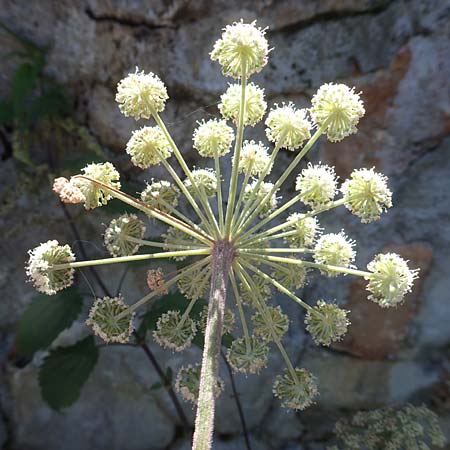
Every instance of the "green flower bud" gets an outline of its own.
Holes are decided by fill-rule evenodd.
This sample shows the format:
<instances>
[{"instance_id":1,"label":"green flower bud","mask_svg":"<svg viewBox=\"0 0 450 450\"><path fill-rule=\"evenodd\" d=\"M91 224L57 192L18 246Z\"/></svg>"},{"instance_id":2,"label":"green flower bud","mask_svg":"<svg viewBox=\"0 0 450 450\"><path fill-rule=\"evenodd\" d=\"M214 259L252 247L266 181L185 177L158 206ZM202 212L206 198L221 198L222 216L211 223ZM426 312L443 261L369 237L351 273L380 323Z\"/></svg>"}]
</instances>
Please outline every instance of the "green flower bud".
<instances>
[{"instance_id":1,"label":"green flower bud","mask_svg":"<svg viewBox=\"0 0 450 450\"><path fill-rule=\"evenodd\" d=\"M260 219L266 216L275 209L277 208L278 203L276 195L276 192L272 194L272 196L266 199L265 198L271 191L275 184L268 182L262 182L259 187L256 193L256 200L259 205L263 205L259 213ZM244 202L248 202L250 198L252 191L255 191L257 180L255 180L245 186L243 197Z\"/></svg>"},{"instance_id":2,"label":"green flower bud","mask_svg":"<svg viewBox=\"0 0 450 450\"><path fill-rule=\"evenodd\" d=\"M340 308L335 304L329 304L320 299L312 311L308 310L305 320L306 328L311 334L316 343L328 346L333 342L339 341L346 333L350 323L347 317L348 311Z\"/></svg>"},{"instance_id":3,"label":"green flower bud","mask_svg":"<svg viewBox=\"0 0 450 450\"><path fill-rule=\"evenodd\" d=\"M144 224L135 214L125 214L116 219L113 219L105 230L104 239L105 246L113 257L128 256L135 254L140 248L141 244L126 239L130 237L132 238L143 239L146 229Z\"/></svg>"},{"instance_id":4,"label":"green flower bud","mask_svg":"<svg viewBox=\"0 0 450 450\"><path fill-rule=\"evenodd\" d=\"M285 369L283 375L278 375L273 386L273 392L275 396L280 399L283 407L295 410L304 410L313 403L313 399L318 395L318 391L315 377L308 371L304 369L296 368L295 371L296 376L294 377L288 369Z\"/></svg>"},{"instance_id":5,"label":"green flower bud","mask_svg":"<svg viewBox=\"0 0 450 450\"><path fill-rule=\"evenodd\" d=\"M269 342L274 340L272 333L272 327L277 338L280 340L289 329L289 319L287 315L283 313L280 306L275 307L266 307L264 314L259 311L252 316L253 329L255 336L259 337ZM271 326L267 323L269 319Z\"/></svg>"},{"instance_id":6,"label":"green flower bud","mask_svg":"<svg viewBox=\"0 0 450 450\"><path fill-rule=\"evenodd\" d=\"M178 352L182 351L190 346L197 330L195 322L191 318L187 317L182 323L182 317L179 311L173 310L163 314L159 317L156 325L156 329L153 333L153 336L156 342L160 345Z\"/></svg>"},{"instance_id":7,"label":"green flower bud","mask_svg":"<svg viewBox=\"0 0 450 450\"><path fill-rule=\"evenodd\" d=\"M286 227L286 231L295 231L295 234L283 238L292 248L305 248L314 246L317 237L320 233L321 229L320 229L318 221L316 217L305 217L299 213L293 213L287 218L288 227Z\"/></svg>"},{"instance_id":8,"label":"green flower bud","mask_svg":"<svg viewBox=\"0 0 450 450\"><path fill-rule=\"evenodd\" d=\"M194 183L200 191L205 193L207 197L212 197L216 194L217 186L217 177L215 172L211 169L196 169L191 172ZM185 186L190 192L193 196L197 195L196 191L193 187L190 179L186 178L184 181Z\"/></svg>"},{"instance_id":9,"label":"green flower bud","mask_svg":"<svg viewBox=\"0 0 450 450\"><path fill-rule=\"evenodd\" d=\"M152 180L141 194L141 200L148 205L161 211L167 213L171 212L169 206L177 207L180 194L179 188L170 182L163 180Z\"/></svg>"},{"instance_id":10,"label":"green flower bud","mask_svg":"<svg viewBox=\"0 0 450 450\"><path fill-rule=\"evenodd\" d=\"M249 373L254 374L259 372L262 368L266 367L267 363L269 349L264 340L258 339L255 337L250 337L248 348L244 338L235 339L227 352L227 358L229 363L236 372Z\"/></svg>"}]
</instances>

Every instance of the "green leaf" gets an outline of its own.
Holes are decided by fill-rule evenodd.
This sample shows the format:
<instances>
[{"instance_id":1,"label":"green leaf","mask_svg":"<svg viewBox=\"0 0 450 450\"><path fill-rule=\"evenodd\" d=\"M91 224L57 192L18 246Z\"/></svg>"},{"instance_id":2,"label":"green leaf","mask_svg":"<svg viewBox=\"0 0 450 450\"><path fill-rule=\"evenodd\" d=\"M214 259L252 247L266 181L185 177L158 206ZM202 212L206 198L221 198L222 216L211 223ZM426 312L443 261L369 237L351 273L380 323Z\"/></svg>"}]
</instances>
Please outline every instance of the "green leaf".
<instances>
[{"instance_id":1,"label":"green leaf","mask_svg":"<svg viewBox=\"0 0 450 450\"><path fill-rule=\"evenodd\" d=\"M172 382L173 376L173 371L171 367L169 367L171 366L167 367L166 372L166 380L170 383Z\"/></svg>"},{"instance_id":2,"label":"green leaf","mask_svg":"<svg viewBox=\"0 0 450 450\"><path fill-rule=\"evenodd\" d=\"M150 388L150 390L158 390L162 388L163 386L161 382L155 382Z\"/></svg>"},{"instance_id":3,"label":"green leaf","mask_svg":"<svg viewBox=\"0 0 450 450\"><path fill-rule=\"evenodd\" d=\"M35 297L29 305L20 319L17 332L17 345L19 353L27 357L31 357L38 349L46 349L60 333L60 332L69 327L78 316L82 307L83 299L79 292L73 287L53 296L48 296L42 295Z\"/></svg>"},{"instance_id":4,"label":"green leaf","mask_svg":"<svg viewBox=\"0 0 450 450\"><path fill-rule=\"evenodd\" d=\"M17 117L25 113L27 108L26 100L36 87L38 74L35 67L29 63L24 63L19 66L14 75L12 82L12 98L15 116Z\"/></svg>"},{"instance_id":5,"label":"green leaf","mask_svg":"<svg viewBox=\"0 0 450 450\"><path fill-rule=\"evenodd\" d=\"M95 344L93 336L89 336L72 346L54 350L45 358L44 362L39 371L39 383L42 399L52 408L58 411L73 404L79 397L82 387L89 377L97 362L98 358L98 350Z\"/></svg>"},{"instance_id":6,"label":"green leaf","mask_svg":"<svg viewBox=\"0 0 450 450\"><path fill-rule=\"evenodd\" d=\"M63 91L58 86L54 86L32 101L28 109L28 121L30 125L34 125L40 120L46 117L57 117L68 113L70 108L68 100Z\"/></svg>"},{"instance_id":7,"label":"green leaf","mask_svg":"<svg viewBox=\"0 0 450 450\"><path fill-rule=\"evenodd\" d=\"M14 117L12 102L4 100L0 100L0 126L4 125L8 125L12 124Z\"/></svg>"}]
</instances>

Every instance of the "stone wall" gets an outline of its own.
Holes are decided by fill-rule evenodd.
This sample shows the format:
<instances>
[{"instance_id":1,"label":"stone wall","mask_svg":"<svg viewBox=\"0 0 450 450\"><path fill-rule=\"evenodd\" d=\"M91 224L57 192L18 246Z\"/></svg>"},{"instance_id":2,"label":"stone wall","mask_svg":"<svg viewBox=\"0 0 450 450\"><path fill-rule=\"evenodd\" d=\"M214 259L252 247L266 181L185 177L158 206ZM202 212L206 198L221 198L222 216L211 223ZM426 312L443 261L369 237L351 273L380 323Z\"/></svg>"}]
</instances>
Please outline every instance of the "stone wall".
<instances>
[{"instance_id":1,"label":"stone wall","mask_svg":"<svg viewBox=\"0 0 450 450\"><path fill-rule=\"evenodd\" d=\"M328 350L316 348L303 330L303 312L284 298L278 299L292 319L286 345L293 358L318 376L321 394L316 405L301 414L286 414L272 397L269 387L281 364L274 351L269 367L257 377L236 377L254 449L325 449L335 420L358 409L408 402L425 402L440 414L443 428L450 434L450 326L450 3L446 0L267 0L263 1L115 0L1 0L0 20L41 46L50 45L47 69L64 87L74 101L76 120L86 126L127 179L147 179L130 165L123 148L136 124L120 114L114 100L116 82L135 67L158 73L167 85L170 99L164 115L189 162L195 165L197 156L191 150L191 134L197 120L217 113L215 103L229 81L221 76L219 67L207 57L223 26L241 17L269 27L268 38L273 49L268 67L254 80L265 87L269 104L290 100L305 107L315 90L326 81L343 81L362 91L367 112L358 134L334 145L321 140L310 159L334 165L339 176L344 179L354 167L375 167L390 177L395 207L375 224L363 225L343 210L325 216L322 225L332 232L343 228L358 244L357 266L364 266L377 251L394 249L421 269L421 278L403 307L385 311L366 301L362 285L353 279L312 279L302 296L311 302L319 298L336 299L352 311L352 329L344 341ZM23 267L28 249L51 238L73 243L73 237L43 169L30 176L8 151L8 141L0 141L1 258L0 281L0 393L1 397L0 441L7 449L38 450L74 449L112 450L188 449L190 444L179 437L172 408L164 392L149 389L158 378L137 349L111 348L102 350L99 364L77 403L59 415L41 401L36 377L40 355L24 366L14 355L15 324L35 292L26 282ZM236 407L228 386L218 403L216 449L244 449ZM74 207L73 211L92 258L105 253L101 248L102 223L109 219L101 212L86 214ZM174 356L148 341L161 363L176 368L185 362L200 358L196 348ZM123 291L136 299L144 290L143 272L138 269L128 275ZM15 62L5 59L0 62L0 94L7 93ZM44 162L47 146L53 145L51 138L32 144L33 159ZM18 49L14 40L2 33L0 39L1 53ZM117 273L112 268L102 272L111 287L116 285ZM74 157L85 152L71 141L68 146ZM263 138L263 127L257 127L249 136ZM285 152L279 158L288 163L293 154ZM293 183L288 183L284 195L291 195ZM191 421L194 413L186 406Z\"/></svg>"}]
</instances>

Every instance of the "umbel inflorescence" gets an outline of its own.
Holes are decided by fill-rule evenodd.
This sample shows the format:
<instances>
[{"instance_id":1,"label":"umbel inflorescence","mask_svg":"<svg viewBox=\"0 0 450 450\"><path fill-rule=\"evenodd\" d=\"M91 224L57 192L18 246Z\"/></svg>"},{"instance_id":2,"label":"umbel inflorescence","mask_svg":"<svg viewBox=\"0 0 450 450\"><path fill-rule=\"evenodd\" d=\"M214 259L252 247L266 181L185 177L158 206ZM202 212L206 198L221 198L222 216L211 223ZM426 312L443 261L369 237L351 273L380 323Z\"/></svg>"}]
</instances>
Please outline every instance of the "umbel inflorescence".
<instances>
[{"instance_id":1,"label":"umbel inflorescence","mask_svg":"<svg viewBox=\"0 0 450 450\"><path fill-rule=\"evenodd\" d=\"M294 367L281 341L289 328L289 319L275 303L275 291L284 294L306 310L305 326L317 344L328 346L344 336L349 325L347 312L329 299L319 299L313 304L307 303L295 293L305 285L309 271L317 270L326 277L349 275L367 279L368 299L384 307L398 306L411 289L416 274L398 254L378 254L364 271L355 267L355 243L344 233L326 233L319 223L320 213L343 206L365 223L377 220L392 204L386 177L371 168L356 169L340 186L333 167L321 164L301 166L301 161L322 135L333 143L357 132L357 126L365 111L359 93L343 84L326 83L313 96L310 109L300 109L290 102L272 106L268 114L263 89L248 80L266 66L269 50L264 30L241 21L227 27L211 51L211 58L222 66L223 74L234 79L218 103L221 118L200 121L193 133L193 150L206 160L203 167L190 168L170 134L161 116L168 98L167 88L157 75L136 70L118 83L116 99L122 114L137 119L148 119L149 123L134 131L125 149L134 165L144 170L161 165L167 170L167 179L150 178L139 199L121 191L119 174L111 163L91 164L69 180L62 178L55 180L54 189L66 203L83 203L88 210L105 205L112 197L134 207L143 215L126 214L112 221L104 233L105 244L112 258L76 262L69 246L49 241L30 251L27 273L39 291L52 295L71 284L75 268L84 266L166 258L184 261L184 266L175 273L165 274L159 269L149 271L147 282L150 292L127 308L121 297L97 299L88 320L94 333L107 341L124 341L131 335L133 313L152 299L177 287L190 301L184 313L170 311L160 317L153 338L163 346L178 351L187 348L200 330L205 332L205 349L202 368L184 367L176 381L183 397L198 403L196 428L208 435L206 423L214 413L214 398L220 393L217 370L218 343L224 327L236 337L226 353L229 362L236 372L257 373L266 366L271 343L278 347L287 367L274 381L273 392L287 409L302 410L312 403L318 391L315 377L305 369ZM244 129L265 119L267 143L244 139ZM145 239L151 232L152 222L149 218L158 220L168 226L162 243ZM209 296L209 310L198 323L190 315L193 305L201 298ZM270 175L281 151L292 152L292 162L272 179ZM289 199L281 199L280 189L291 174L296 174L295 195ZM223 165L230 161L224 156L231 152L231 177L223 180ZM209 448L206 439L194 438L194 448ZM190 214L183 213L178 207L183 201L190 206ZM145 254L145 247L158 249Z\"/></svg>"}]
</instances>

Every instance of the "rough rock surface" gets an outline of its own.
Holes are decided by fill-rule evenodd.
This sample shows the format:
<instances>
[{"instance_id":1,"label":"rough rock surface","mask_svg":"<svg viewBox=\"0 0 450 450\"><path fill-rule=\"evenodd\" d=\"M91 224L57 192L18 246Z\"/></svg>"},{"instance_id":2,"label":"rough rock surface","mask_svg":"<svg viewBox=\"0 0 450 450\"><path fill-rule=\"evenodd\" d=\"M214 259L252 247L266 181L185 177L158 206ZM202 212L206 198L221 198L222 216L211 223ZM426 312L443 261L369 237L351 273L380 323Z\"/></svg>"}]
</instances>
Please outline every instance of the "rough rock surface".
<instances>
[{"instance_id":1,"label":"rough rock surface","mask_svg":"<svg viewBox=\"0 0 450 450\"><path fill-rule=\"evenodd\" d=\"M269 104L292 100L303 107L323 81L343 81L362 91L367 113L358 133L336 145L321 141L310 159L334 165L339 176L345 179L354 167L376 167L391 178L395 207L378 222L364 226L343 210L324 215L321 225L334 232L343 227L358 244L358 266L364 266L379 250L394 246L423 271L420 285L407 300L407 305L394 311L376 310L365 300L364 291L351 277L335 280L314 277L303 294L306 301L315 302L318 298L335 299L353 311L354 327L345 341L327 350L315 347L303 330L303 312L283 298L279 301L292 318L286 345L294 360L314 371L319 380L321 394L316 405L301 414L287 414L271 396L271 382L282 366L276 355L260 377L235 376L254 449L325 449L335 420L356 410L409 401L424 401L437 408L446 432L450 434L450 405L448 388L450 329L450 250L450 3L445 0L266 0L262 1L114 0L42 1L2 0L0 21L38 44L50 46L46 71L60 82L74 101L76 120L86 126L128 180L158 177L158 170L146 177L131 167L122 150L136 124L119 113L114 101L115 83L136 66L159 73L167 85L171 97L164 116L190 163L198 162L191 148L191 134L197 120L217 113L215 103L229 81L221 76L219 67L207 57L223 26L242 17L269 27L268 37L274 49L268 66L254 81L265 86ZM9 129L0 138L0 230L1 240L0 298L0 444L9 449L178 449L189 448L189 442L178 435L173 410L163 391L149 390L158 377L138 350L103 349L100 361L77 403L61 415L51 410L40 400L36 376L38 360L24 367L14 359L15 323L35 293L26 281L23 268L27 250L52 237L71 244L74 239L50 187L45 169L31 175L9 154ZM244 449L240 426L225 367L221 369L228 388L218 401L216 449ZM91 256L103 256L100 232L111 216L97 211L87 214L77 207L71 209ZM167 353L148 341L161 363L176 368L187 361L199 360L199 351L194 349L186 356ZM122 290L137 299L145 288L142 268L131 271ZM3 58L0 64L0 96L8 92L15 61ZM0 31L0 47L4 52L18 50L13 39ZM34 143L31 156L39 161L45 160L47 146ZM117 271L101 271L111 289L117 285ZM263 139L262 126L252 129L249 136ZM282 153L279 172L293 155ZM286 197L293 192L291 176L283 193ZM83 154L83 149L73 144L70 152ZM193 416L187 405L186 411L191 421Z\"/></svg>"}]
</instances>

